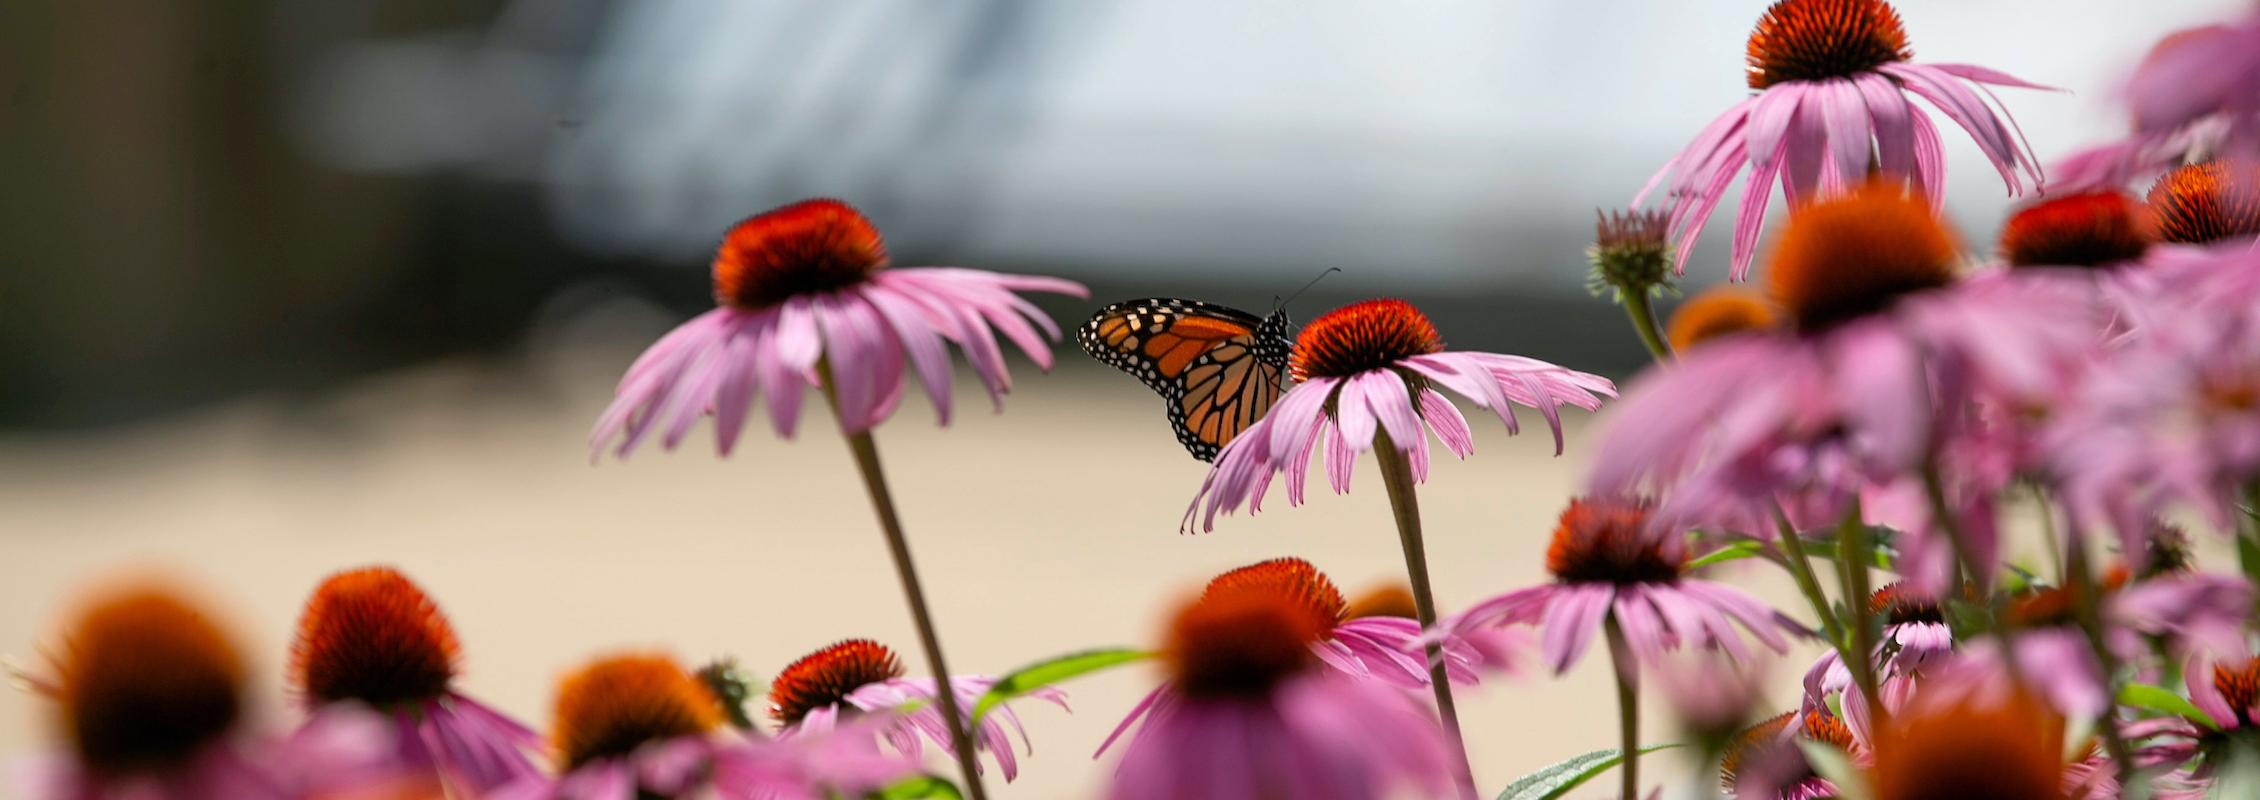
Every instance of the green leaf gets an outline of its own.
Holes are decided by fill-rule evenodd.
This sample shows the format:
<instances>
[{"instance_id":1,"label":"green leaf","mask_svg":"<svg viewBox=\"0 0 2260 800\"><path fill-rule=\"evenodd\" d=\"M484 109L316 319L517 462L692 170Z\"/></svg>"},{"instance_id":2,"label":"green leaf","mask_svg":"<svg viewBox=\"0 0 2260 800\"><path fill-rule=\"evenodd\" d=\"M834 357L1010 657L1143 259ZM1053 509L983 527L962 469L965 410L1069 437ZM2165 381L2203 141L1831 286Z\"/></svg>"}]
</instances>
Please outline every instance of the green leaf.
<instances>
[{"instance_id":1,"label":"green leaf","mask_svg":"<svg viewBox=\"0 0 2260 800\"><path fill-rule=\"evenodd\" d=\"M1003 676L977 702L969 714L976 725L991 710L1002 703L1065 680L1152 657L1151 652L1124 648L1113 648L1079 652L1037 662Z\"/></svg>"},{"instance_id":2,"label":"green leaf","mask_svg":"<svg viewBox=\"0 0 2260 800\"><path fill-rule=\"evenodd\" d=\"M1838 788L1838 800L1868 800L1867 784L1845 751L1827 743L1797 737L1793 740L1799 747L1815 774L1827 779Z\"/></svg>"},{"instance_id":3,"label":"green leaf","mask_svg":"<svg viewBox=\"0 0 2260 800\"><path fill-rule=\"evenodd\" d=\"M879 800L962 800L962 795L956 785L945 779L933 776L921 776L899 782L884 789L874 796Z\"/></svg>"},{"instance_id":4,"label":"green leaf","mask_svg":"<svg viewBox=\"0 0 2260 800\"><path fill-rule=\"evenodd\" d=\"M1756 557L1779 561L1776 548L1764 542L1749 537L1739 537L1689 562L1690 568ZM1879 569L1892 570L1896 555L1895 542L1900 533L1894 529L1882 526L1870 526L1867 530L1873 565ZM1836 557L1836 531L1832 528L1827 530L1806 532L1800 536L1808 544L1807 554L1814 558L1833 561Z\"/></svg>"},{"instance_id":5,"label":"green leaf","mask_svg":"<svg viewBox=\"0 0 2260 800\"><path fill-rule=\"evenodd\" d=\"M1517 779L1498 795L1498 800L1556 800L1592 778L1614 767L1623 760L1619 749L1605 749L1582 754L1546 767ZM1677 744L1658 744L1641 748L1639 752L1644 754L1681 746Z\"/></svg>"},{"instance_id":6,"label":"green leaf","mask_svg":"<svg viewBox=\"0 0 2260 800\"><path fill-rule=\"evenodd\" d=\"M1689 562L1687 567L1694 568L1725 562L1769 555L1763 544L1755 540L1745 540L1733 541Z\"/></svg>"},{"instance_id":7,"label":"green leaf","mask_svg":"<svg viewBox=\"0 0 2260 800\"><path fill-rule=\"evenodd\" d=\"M2129 682L2119 693L2118 703L2158 714L2183 717L2195 721L2215 730L2219 730L2219 724L2204 711L2174 691L2155 685Z\"/></svg>"}]
</instances>

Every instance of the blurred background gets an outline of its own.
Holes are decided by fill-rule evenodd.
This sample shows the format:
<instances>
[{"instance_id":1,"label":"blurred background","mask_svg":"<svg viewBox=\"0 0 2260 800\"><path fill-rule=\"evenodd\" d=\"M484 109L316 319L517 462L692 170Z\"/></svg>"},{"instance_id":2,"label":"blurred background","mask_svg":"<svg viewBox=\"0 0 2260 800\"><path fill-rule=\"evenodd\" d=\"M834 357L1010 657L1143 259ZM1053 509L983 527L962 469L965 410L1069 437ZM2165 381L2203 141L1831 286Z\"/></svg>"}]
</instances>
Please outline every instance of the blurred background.
<instances>
[{"instance_id":1,"label":"blurred background","mask_svg":"<svg viewBox=\"0 0 2260 800\"><path fill-rule=\"evenodd\" d=\"M1644 358L1617 310L1582 289L1593 209L1618 206L1712 116L1744 95L1741 48L1764 2L1190 2L506 0L169 3L19 0L0 11L0 418L0 650L29 666L82 585L123 569L162 567L208 586L262 662L277 667L301 595L330 570L376 560L404 565L455 614L471 657L468 687L538 721L555 672L607 647L664 645L692 658L735 652L765 675L804 651L852 634L912 642L850 464L821 417L794 443L758 441L723 463L704 445L590 468L582 440L622 366L659 332L710 305L706 263L718 234L741 217L806 196L839 196L873 216L900 265L949 264L1066 276L1093 286L1093 302L1039 301L1069 327L1107 300L1175 294L1259 309L1332 266L1343 269L1294 304L1298 320L1362 295L1402 295L1430 311L1455 347L1521 353L1623 378ZM1220 569L1291 552L1307 555L1353 590L1402 570L1378 487L1229 523L1214 536L1177 537L1176 517L1203 473L1169 437L1156 399L1068 345L1054 377L1024 373L1005 415L970 414L945 432L911 406L880 434L959 669L992 673L1068 648L1143 641L1170 598ZM1976 62L2070 91L2001 93L2044 159L2118 132L2113 83L2161 33L2232 14L2239 0L1906 0L1900 3L1918 60ZM1447 607L1535 580L1545 530L1576 483L1588 421L1574 418L1568 456L1555 460L1546 437L1487 432L1473 461L1440 467L1426 494ZM1605 675L1582 668L1567 686L1519 682L1473 700L1470 736L1485 783L1612 741ZM1133 670L1089 681L1073 717L1031 710L1039 755L1012 797L1078 796L1102 773L1085 756L1151 678ZM1949 127L1949 207L1981 250L2010 206L1988 164ZM0 759L47 740L43 703L0 695ZM1716 235L1692 259L1690 286L1721 279L1724 248Z\"/></svg>"}]
</instances>

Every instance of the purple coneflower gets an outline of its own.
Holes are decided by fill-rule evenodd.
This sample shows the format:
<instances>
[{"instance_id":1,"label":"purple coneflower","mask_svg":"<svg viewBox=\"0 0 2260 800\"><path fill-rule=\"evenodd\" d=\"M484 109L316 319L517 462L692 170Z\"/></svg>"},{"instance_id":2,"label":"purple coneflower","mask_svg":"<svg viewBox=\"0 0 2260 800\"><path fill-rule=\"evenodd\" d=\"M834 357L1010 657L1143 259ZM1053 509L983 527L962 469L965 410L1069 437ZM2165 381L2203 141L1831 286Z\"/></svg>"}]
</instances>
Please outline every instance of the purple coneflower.
<instances>
[{"instance_id":1,"label":"purple coneflower","mask_svg":"<svg viewBox=\"0 0 2260 800\"><path fill-rule=\"evenodd\" d=\"M2087 788L2079 782L2095 778L2090 770L2072 771L2065 758L2065 722L2022 691L1999 697L1964 695L1932 699L1919 694L1874 735L1869 796L1880 800L1920 800L1949 797L2052 798L2088 796Z\"/></svg>"},{"instance_id":2,"label":"purple coneflower","mask_svg":"<svg viewBox=\"0 0 2260 800\"><path fill-rule=\"evenodd\" d=\"M994 337L1001 333L1042 368L1053 363L1046 337L1056 341L1061 334L1049 318L1014 292L1032 291L1087 297L1083 286L1059 279L956 268L890 268L884 243L875 227L855 209L835 200L808 200L756 215L732 227L720 245L712 267L716 307L671 331L633 362L589 440L596 454L613 445L623 458L654 430L663 430L662 445L673 449L701 416L714 415L718 450L731 452L758 392L780 437L795 434L805 392L821 387L836 392L840 424L847 434L867 432L891 414L902 394L905 364L915 371L944 425L950 414L950 364L944 340L961 347L993 400L999 402L1012 383Z\"/></svg>"},{"instance_id":3,"label":"purple coneflower","mask_svg":"<svg viewBox=\"0 0 2260 800\"><path fill-rule=\"evenodd\" d=\"M1332 581L1306 560L1291 557L1270 560L1224 572L1208 582L1201 597L1205 602L1240 593L1256 593L1283 598L1299 606L1310 616L1317 634L1309 643L1314 654L1329 667L1355 678L1374 679L1405 688L1425 688L1431 683L1430 669L1418 657L1423 645L1415 609L1369 607L1356 614ZM1477 684L1476 666L1507 667L1475 643L1454 635L1442 639L1446 671L1452 683ZM1412 601L1408 591L1402 600Z\"/></svg>"},{"instance_id":4,"label":"purple coneflower","mask_svg":"<svg viewBox=\"0 0 2260 800\"><path fill-rule=\"evenodd\" d=\"M1598 632L1606 632L1616 675L1625 759L1620 773L1625 797L1638 796L1637 677L1641 665L1655 665L1665 651L1684 645L1721 648L1745 663L1751 657L1736 623L1778 653L1788 649L1781 632L1802 633L1800 627L1737 589L1685 576L1686 542L1677 530L1650 524L1648 502L1605 498L1575 498L1562 514L1547 552L1546 564L1556 581L1482 601L1441 625L1446 632L1478 629L1503 624L1528 623L1540 626L1541 657L1558 673L1568 670Z\"/></svg>"},{"instance_id":5,"label":"purple coneflower","mask_svg":"<svg viewBox=\"0 0 2260 800\"><path fill-rule=\"evenodd\" d=\"M944 425L948 424L951 369L945 341L959 345L998 406L1011 383L995 338L1001 333L1044 369L1052 364L1047 338L1059 339L1058 326L1015 291L1049 292L1087 298L1085 287L1069 281L957 268L890 268L878 230L856 210L836 200L809 200L753 216L730 229L713 262L714 295L720 307L676 328L636 359L591 435L592 452L600 453L616 438L623 458L654 429L665 428L661 442L672 449L702 415L714 415L718 450L727 456L759 391L779 436L792 437L806 390L819 387L835 412L885 536L929 669L940 683L951 683L936 628L879 461L872 428L892 414L903 394L905 367L916 372ZM986 798L955 692L939 692L938 699L966 789L973 800Z\"/></svg>"},{"instance_id":6,"label":"purple coneflower","mask_svg":"<svg viewBox=\"0 0 2260 800\"><path fill-rule=\"evenodd\" d=\"M1825 707L1786 712L1746 728L1729 744L1720 763L1720 784L1729 796L1743 800L1813 800L1839 796L1838 788L1816 772L1796 743L1800 740L1817 743L1843 750L1859 764L1870 758L1866 746L1844 720L1830 713Z\"/></svg>"},{"instance_id":7,"label":"purple coneflower","mask_svg":"<svg viewBox=\"0 0 2260 800\"><path fill-rule=\"evenodd\" d=\"M1531 624L1540 627L1541 659L1559 674L1573 665L1605 623L1621 627L1626 643L1644 664L1654 664L1666 651L1685 645L1722 648L1744 662L1753 655L1743 641L1743 630L1777 653L1788 649L1783 633L1803 634L1802 628L1739 589L1686 575L1686 542L1677 532L1651 523L1649 502L1589 497L1572 500L1561 516L1546 553L1546 567L1556 580L1481 601L1443 623L1444 630L1459 631L1508 624Z\"/></svg>"},{"instance_id":8,"label":"purple coneflower","mask_svg":"<svg viewBox=\"0 0 2260 800\"><path fill-rule=\"evenodd\" d=\"M1274 475L1285 474L1290 505L1303 504L1310 461L1322 443L1330 485L1338 493L1347 491L1356 454L1371 451L1379 457L1408 459L1414 481L1424 481L1429 465L1428 433L1462 459L1473 452L1473 434L1463 416L1439 389L1448 389L1497 414L1511 431L1520 431L1512 408L1515 403L1540 410L1555 435L1557 455L1562 448L1559 408L1566 405L1592 410L1615 391L1610 380L1526 357L1471 351L1447 351L1432 323L1412 305L1395 299L1374 299L1339 308L1313 320L1298 336L1290 369L1296 383L1265 416L1233 440L1219 456L1186 515L1188 528L1197 515L1201 531L1213 530L1215 516L1245 505L1257 512Z\"/></svg>"},{"instance_id":9,"label":"purple coneflower","mask_svg":"<svg viewBox=\"0 0 2260 800\"><path fill-rule=\"evenodd\" d=\"M2155 167L2168 156L2172 164L2191 154L2260 157L2260 14L2248 13L2239 22L2186 29L2168 35L2155 45L2126 85L2126 97L2134 114L2134 134L2121 148L2138 157L2122 162L2129 168ZM2129 171L2123 167L2118 176L2125 177Z\"/></svg>"},{"instance_id":10,"label":"purple coneflower","mask_svg":"<svg viewBox=\"0 0 2260 800\"><path fill-rule=\"evenodd\" d=\"M830 737L812 737L798 748L787 742L741 741L721 737L725 708L709 686L667 655L631 653L597 659L560 681L550 743L558 775L527 775L487 796L496 800L608 800L644 796L669 797L721 796L810 800L831 796L830 790L858 793L877 789L916 771L911 762L879 756L870 740L843 741Z\"/></svg>"},{"instance_id":11,"label":"purple coneflower","mask_svg":"<svg viewBox=\"0 0 2260 800\"><path fill-rule=\"evenodd\" d=\"M19 791L37 800L133 800L139 798L227 798L245 800L293 800L326 791L349 791L393 781L367 744L384 734L374 717L342 718L322 735L278 741L247 732L246 670L237 645L205 612L168 585L151 583L118 587L95 597L64 631L51 678L25 676L33 689L52 698L67 752L36 758L21 769Z\"/></svg>"},{"instance_id":12,"label":"purple coneflower","mask_svg":"<svg viewBox=\"0 0 2260 800\"><path fill-rule=\"evenodd\" d=\"M873 713L880 717L866 726L911 760L922 758L926 738L949 752L952 744L939 708L927 705L936 699L933 680L907 677L894 650L871 640L849 638L797 659L777 674L769 689L771 716L781 725L780 736L785 738L804 733L831 734L842 721ZM1006 726L1019 732L1024 747L1032 747L1017 715L1004 704L985 714L974 733L978 747L993 754L1007 782L1017 777L1018 765ZM960 707L970 709L996 682L995 677L959 676L951 679ZM1066 708L1064 692L1046 687L1030 695ZM913 703L919 707L906 712L899 711Z\"/></svg>"},{"instance_id":13,"label":"purple coneflower","mask_svg":"<svg viewBox=\"0 0 2260 800\"><path fill-rule=\"evenodd\" d=\"M1173 618L1164 649L1170 679L1144 697L1099 749L1101 755L1135 724L1106 794L1115 800L1168 800L1191 797L1293 797L1314 800L1366 800L1409 788L1431 798L1448 792L1455 768L1447 740L1433 718L1398 690L1322 668L1309 643L1321 634L1318 620L1299 604L1273 593L1237 592L1191 603Z\"/></svg>"},{"instance_id":14,"label":"purple coneflower","mask_svg":"<svg viewBox=\"0 0 2260 800\"><path fill-rule=\"evenodd\" d=\"M340 572L323 581L305 607L291 654L289 682L314 715L307 728L325 727L341 708L356 715L371 709L385 716L390 728L388 756L401 772L432 774L461 793L478 795L538 771L526 751L541 747L538 733L453 688L461 657L456 633L434 602L415 584L393 568L378 566Z\"/></svg>"},{"instance_id":15,"label":"purple coneflower","mask_svg":"<svg viewBox=\"0 0 2260 800\"><path fill-rule=\"evenodd\" d=\"M1775 175L1792 207L1859 186L1871 175L1926 191L1933 207L1939 204L1944 168L1939 133L1909 96L1922 98L1966 130L2000 172L2012 196L2023 193L2022 169L2039 188L2041 169L2012 122L1963 82L2004 86L2046 88L1973 64L1915 64L1898 12L1882 0L1782 0L1768 7L1748 40L1748 82L1759 93L1736 104L1704 128L1689 145L1662 168L1634 200L1636 206L1670 175L1670 227L1681 269L1698 235L1745 163L1751 167L1737 219L1732 254L1734 281L1747 277Z\"/></svg>"},{"instance_id":16,"label":"purple coneflower","mask_svg":"<svg viewBox=\"0 0 2260 800\"><path fill-rule=\"evenodd\" d=\"M1903 582L1886 585L1869 595L1869 617L1881 622L1881 633L1873 650L1878 680L1886 683L1920 676L1928 666L1954 653L1954 639L1950 626L1946 624L1942 603L1920 590ZM1803 678L1806 707L1824 706L1826 696L1843 692L1853 685L1851 672L1836 649L1824 650Z\"/></svg>"}]
</instances>

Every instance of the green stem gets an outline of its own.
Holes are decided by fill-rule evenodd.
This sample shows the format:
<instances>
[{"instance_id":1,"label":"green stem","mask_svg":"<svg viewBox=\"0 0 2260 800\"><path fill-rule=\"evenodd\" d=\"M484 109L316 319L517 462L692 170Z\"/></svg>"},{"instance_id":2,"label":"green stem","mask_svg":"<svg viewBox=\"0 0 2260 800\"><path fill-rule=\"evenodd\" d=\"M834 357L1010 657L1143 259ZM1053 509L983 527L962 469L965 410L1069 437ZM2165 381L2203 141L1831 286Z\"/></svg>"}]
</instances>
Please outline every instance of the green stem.
<instances>
[{"instance_id":1,"label":"green stem","mask_svg":"<svg viewBox=\"0 0 2260 800\"><path fill-rule=\"evenodd\" d=\"M2040 530L2047 553L2046 561L2054 571L2054 579L2060 583L2065 580L2066 569L2062 561L2062 543L2057 532L2052 505L2044 489L2037 483L2030 487L2039 518Z\"/></svg>"},{"instance_id":2,"label":"green stem","mask_svg":"<svg viewBox=\"0 0 2260 800\"><path fill-rule=\"evenodd\" d=\"M1782 547L1788 557L1783 561L1800 591L1814 610L1825 634L1833 644L1844 642L1844 631L1834 614L1812 567L1801 537L1788 520L1784 511L1777 504L1774 513Z\"/></svg>"},{"instance_id":3,"label":"green stem","mask_svg":"<svg viewBox=\"0 0 2260 800\"><path fill-rule=\"evenodd\" d=\"M873 438L869 432L847 432L843 426L843 432L862 477L869 499L879 520L906 603L912 615L919 641L935 682L935 695L946 723L955 757L970 800L986 800L986 792L979 773L973 741L967 728L968 721L959 704L943 654L936 628L883 472ZM838 410L837 394L827 365L818 365L824 391L836 414Z\"/></svg>"},{"instance_id":4,"label":"green stem","mask_svg":"<svg viewBox=\"0 0 2260 800\"><path fill-rule=\"evenodd\" d=\"M2236 545L2240 566L2248 580L2260 584L2260 481L2245 488L2236 533ZM2260 604L2260 597L2256 597L2256 604Z\"/></svg>"},{"instance_id":5,"label":"green stem","mask_svg":"<svg viewBox=\"0 0 2260 800\"><path fill-rule=\"evenodd\" d=\"M1604 618L1604 627L1614 668L1618 699L1622 762L1619 768L1621 779L1621 800L1639 800L1638 758L1640 753L1637 679L1638 667L1626 638L1612 610Z\"/></svg>"},{"instance_id":6,"label":"green stem","mask_svg":"<svg viewBox=\"0 0 2260 800\"><path fill-rule=\"evenodd\" d=\"M1843 621L1850 634L1847 641L1839 642L1839 654L1847 666L1867 705L1870 719L1880 721L1884 719L1885 710L1881 704L1872 656L1876 629L1871 618L1869 579L1870 558L1866 526L1857 500L1839 525L1837 560L1840 571L1842 595L1849 619Z\"/></svg>"},{"instance_id":7,"label":"green stem","mask_svg":"<svg viewBox=\"0 0 2260 800\"><path fill-rule=\"evenodd\" d=\"M1926 465L1921 474L1933 524L1945 533L1954 552L1958 568L1958 583L1985 590L1991 573L1988 565L1980 564L1973 551L1957 516L1953 513L1945 495L1942 479L1934 465Z\"/></svg>"},{"instance_id":8,"label":"green stem","mask_svg":"<svg viewBox=\"0 0 2260 800\"><path fill-rule=\"evenodd\" d=\"M1425 552L1412 472L1404 454L1397 449L1385 430L1376 433L1374 450L1382 479L1387 490L1400 539L1419 623L1423 629L1433 629L1438 621ZM1444 728L1457 752L1460 788L1463 796L1472 798L1476 794L1471 765L1468 759L1440 642L1432 639L1425 644L1425 653L1429 667L1432 688Z\"/></svg>"},{"instance_id":9,"label":"green stem","mask_svg":"<svg viewBox=\"0 0 2260 800\"><path fill-rule=\"evenodd\" d=\"M1622 292L1623 306L1635 330L1655 361L1660 364L1668 363L1674 358L1671 349L1661 332L1649 294L1645 291Z\"/></svg>"},{"instance_id":10,"label":"green stem","mask_svg":"<svg viewBox=\"0 0 2260 800\"><path fill-rule=\"evenodd\" d=\"M2119 691L2118 681L2119 665L2115 653L2106 645L2100 613L2100 594L2088 564L2085 541L2076 537L2066 555L2066 576L2070 584L2077 621L2101 670L2106 697L2117 698ZM2120 787L2137 787L2137 770L2129 749L2117 725L2118 708L2115 702L2107 706L2097 725L2097 733L2114 765Z\"/></svg>"}]
</instances>

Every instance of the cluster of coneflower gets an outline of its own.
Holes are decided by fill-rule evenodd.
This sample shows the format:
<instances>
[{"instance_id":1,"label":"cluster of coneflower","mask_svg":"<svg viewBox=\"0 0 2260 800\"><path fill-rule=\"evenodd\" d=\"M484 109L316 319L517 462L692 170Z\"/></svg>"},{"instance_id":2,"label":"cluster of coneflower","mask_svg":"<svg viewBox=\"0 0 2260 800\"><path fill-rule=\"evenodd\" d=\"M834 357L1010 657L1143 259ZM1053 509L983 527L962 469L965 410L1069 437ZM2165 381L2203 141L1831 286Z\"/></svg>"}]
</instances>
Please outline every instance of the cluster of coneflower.
<instances>
[{"instance_id":1,"label":"cluster of coneflower","mask_svg":"<svg viewBox=\"0 0 2260 800\"><path fill-rule=\"evenodd\" d=\"M846 203L812 200L758 215L729 230L712 264L717 308L668 333L628 369L589 444L625 456L649 438L672 450L707 419L727 456L760 404L778 436L792 437L812 391L828 406L857 462L917 630L925 678L880 642L843 640L774 672L758 715L755 683L733 663L687 666L660 652L624 652L595 659L560 681L545 734L455 691L462 646L431 598L395 570L363 567L322 581L305 609L287 668L304 723L286 732L254 730L243 715L246 660L229 630L179 587L144 581L94 594L24 682L53 698L63 749L28 770L31 797L983 798L986 768L1017 775L1015 700L1065 701L1057 682L1126 663L1156 661L1163 678L1099 748L1115 799L1473 797L1489 784L1461 747L1453 693L1533 663L1560 674L1600 640L1615 672L1623 741L1508 783L1507 798L1554 798L1613 768L1624 800L1652 796L1639 755L1674 744L1639 740L1639 702L1654 693L1677 713L1700 796L1811 798L2238 796L2260 785L2260 663L2253 646L2260 521L2260 13L2162 40L2125 85L2133 130L2046 170L1988 86L2041 88L1982 66L1916 63L1900 16L1882 0L1781 0L1765 11L1748 43L1748 98L1715 119L1640 194L1662 189L1663 207L1601 215L1591 283L1621 303L1656 361L1605 412L1591 472L1549 536L1517 531L1552 577L1446 613L1434 601L1415 489L1430 471L1430 437L1461 459L1475 448L1463 400L1516 429L1515 405L1540 411L1562 447L1562 407L1596 410L1618 391L1608 379L1521 356L1445 349L1437 329L1408 302L1368 300L1319 316L1295 338L1288 390L1222 448L1184 516L1189 529L1260 502L1276 476L1301 506L1315 457L1335 493L1347 492L1359 454L1373 453L1406 557L1406 589L1351 603L1313 564L1288 556L1224 572L1166 612L1166 635L1150 648L1083 650L1001 675L952 675L873 438L914 378L947 424L954 345L996 403L1011 387L1000 337L1047 369L1058 327L1020 293L1087 294L1073 282L954 268L891 268L877 229ZM1966 133L2023 201L1991 248L1969 249L1943 219L1944 146L1935 114ZM1694 242L1736 182L1743 190L1730 245L1729 285L1696 294L1662 322L1651 303L1676 291ZM1779 610L1720 580L1728 561L1782 570L1806 602ZM1821 645L1789 708L1766 708L1768 665L1797 639ZM2012 548L2010 519L2037 521L2039 547ZM2207 569L2196 553L2233 549L2237 571ZM1763 221L1777 183L1789 216L1768 234Z\"/></svg>"}]
</instances>

